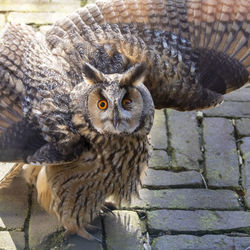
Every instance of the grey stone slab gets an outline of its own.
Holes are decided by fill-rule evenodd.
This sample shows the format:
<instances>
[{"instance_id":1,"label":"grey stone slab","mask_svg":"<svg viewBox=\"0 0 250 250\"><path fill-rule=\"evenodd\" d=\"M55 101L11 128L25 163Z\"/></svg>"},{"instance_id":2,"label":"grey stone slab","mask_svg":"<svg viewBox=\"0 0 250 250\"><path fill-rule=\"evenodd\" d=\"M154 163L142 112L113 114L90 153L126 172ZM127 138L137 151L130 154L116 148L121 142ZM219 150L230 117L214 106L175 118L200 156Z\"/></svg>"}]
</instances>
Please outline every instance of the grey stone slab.
<instances>
[{"instance_id":1,"label":"grey stone slab","mask_svg":"<svg viewBox=\"0 0 250 250\"><path fill-rule=\"evenodd\" d=\"M245 197L248 208L250 208L250 137L244 137L246 138L242 138L242 142L240 146L241 151L242 151L244 163L243 168L243 183L245 190L246 188L246 193Z\"/></svg>"},{"instance_id":2,"label":"grey stone slab","mask_svg":"<svg viewBox=\"0 0 250 250\"><path fill-rule=\"evenodd\" d=\"M52 24L57 21L57 20L66 16L66 13L62 13L56 12L52 13L42 12L32 13L34 12L28 12L24 13L20 12L11 12L7 17L7 21L9 22L16 23L35 24L39 25L48 24Z\"/></svg>"},{"instance_id":3,"label":"grey stone slab","mask_svg":"<svg viewBox=\"0 0 250 250\"><path fill-rule=\"evenodd\" d=\"M204 133L205 161L208 185L216 187L238 187L239 173L238 158L236 144L234 136L234 129L231 120L222 118L205 118L203 122L204 128Z\"/></svg>"},{"instance_id":4,"label":"grey stone slab","mask_svg":"<svg viewBox=\"0 0 250 250\"><path fill-rule=\"evenodd\" d=\"M250 136L250 119L246 118L241 118L243 119L236 120L236 127L239 135L242 136Z\"/></svg>"},{"instance_id":5,"label":"grey stone slab","mask_svg":"<svg viewBox=\"0 0 250 250\"><path fill-rule=\"evenodd\" d=\"M137 213L130 211L114 211L115 216L111 214L107 214L104 219L104 223L106 236L106 241L107 249L114 249L125 250L129 249L138 250L144 250L143 243L143 234L146 230L145 224L139 219Z\"/></svg>"},{"instance_id":6,"label":"grey stone slab","mask_svg":"<svg viewBox=\"0 0 250 250\"><path fill-rule=\"evenodd\" d=\"M167 149L168 144L167 143L167 135L166 124L166 120L164 112L164 110L156 110L155 113L154 123L150 134L152 138L151 141L152 144L155 149Z\"/></svg>"},{"instance_id":7,"label":"grey stone slab","mask_svg":"<svg viewBox=\"0 0 250 250\"><path fill-rule=\"evenodd\" d=\"M204 184L203 183L200 173L196 171L189 171L181 172L177 173L168 171L160 170L147 169L146 172L145 176L142 180L142 183L144 187L158 188L177 187L200 187Z\"/></svg>"},{"instance_id":8,"label":"grey stone slab","mask_svg":"<svg viewBox=\"0 0 250 250\"><path fill-rule=\"evenodd\" d=\"M231 237L223 235L205 235L201 237L197 236L189 235L175 235L171 236L162 236L153 240L152 246L152 250L164 250L168 249L175 250L185 249L186 250L190 249L194 250L224 250L233 249L242 250L247 248L250 244L250 237Z\"/></svg>"},{"instance_id":9,"label":"grey stone slab","mask_svg":"<svg viewBox=\"0 0 250 250\"><path fill-rule=\"evenodd\" d=\"M249 103L250 99L250 85L247 85L243 87L236 91L234 91L224 96L224 99L228 101L248 101Z\"/></svg>"},{"instance_id":10,"label":"grey stone slab","mask_svg":"<svg viewBox=\"0 0 250 250\"><path fill-rule=\"evenodd\" d=\"M250 117L250 102L234 102L226 101L219 105L218 107L209 109L204 111L204 115L206 116L223 117L235 118Z\"/></svg>"},{"instance_id":11,"label":"grey stone slab","mask_svg":"<svg viewBox=\"0 0 250 250\"><path fill-rule=\"evenodd\" d=\"M148 217L148 226L149 230L153 230L181 232L200 232L198 233L204 232L230 230L232 231L241 229L242 231L244 228L249 231L250 223L250 213L242 211L218 211L198 210L194 211L172 210L155 210L147 213Z\"/></svg>"},{"instance_id":12,"label":"grey stone slab","mask_svg":"<svg viewBox=\"0 0 250 250\"><path fill-rule=\"evenodd\" d=\"M169 130L171 137L171 146L173 151L172 153L173 161L172 163L174 168L185 168L191 170L199 170L199 161L202 160L202 154L200 148L198 127L196 117L196 112L180 112L172 110L167 111L168 116L168 120Z\"/></svg>"},{"instance_id":13,"label":"grey stone slab","mask_svg":"<svg viewBox=\"0 0 250 250\"><path fill-rule=\"evenodd\" d=\"M169 160L167 152L163 150L153 150L152 153L151 157L149 161L149 166L150 168L159 169L168 169L170 168L169 164Z\"/></svg>"},{"instance_id":14,"label":"grey stone slab","mask_svg":"<svg viewBox=\"0 0 250 250\"><path fill-rule=\"evenodd\" d=\"M140 199L132 199L131 207L136 208L151 208L182 209L203 209L236 210L241 208L238 202L238 195L234 191L228 190L220 190L198 189L175 189L157 190L153 190L143 189L139 191Z\"/></svg>"},{"instance_id":15,"label":"grey stone slab","mask_svg":"<svg viewBox=\"0 0 250 250\"><path fill-rule=\"evenodd\" d=\"M17 229L23 228L25 219L27 215L28 207L28 189L26 184L23 178L19 177L16 177L11 184L11 185L6 188L0 189L0 227L10 229L15 228L19 228Z\"/></svg>"},{"instance_id":16,"label":"grey stone slab","mask_svg":"<svg viewBox=\"0 0 250 250\"><path fill-rule=\"evenodd\" d=\"M24 233L22 232L18 232L10 231L12 232L6 231L0 231L0 249L13 250L20 250L25 248L25 242Z\"/></svg>"}]
</instances>

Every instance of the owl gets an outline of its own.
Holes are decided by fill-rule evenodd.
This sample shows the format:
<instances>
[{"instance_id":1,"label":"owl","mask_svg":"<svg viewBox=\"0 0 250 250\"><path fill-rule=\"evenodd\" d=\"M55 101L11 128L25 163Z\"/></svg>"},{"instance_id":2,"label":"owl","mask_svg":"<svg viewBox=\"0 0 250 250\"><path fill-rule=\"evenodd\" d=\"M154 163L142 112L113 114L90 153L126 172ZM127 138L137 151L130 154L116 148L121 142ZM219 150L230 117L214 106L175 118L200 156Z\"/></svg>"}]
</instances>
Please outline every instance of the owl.
<instances>
[{"instance_id":1,"label":"owl","mask_svg":"<svg viewBox=\"0 0 250 250\"><path fill-rule=\"evenodd\" d=\"M81 9L54 24L50 30L44 35L37 33L30 27L19 24L8 24L0 36L0 162L16 162L13 168L2 181L2 186L9 183L17 172L24 168L26 180L37 187L39 203L49 212L55 214L68 232L77 234L88 239L94 239L87 230L92 228L91 223L101 209L105 209L105 200L111 196L118 208L122 201L130 201L132 195L136 195L150 154L150 146L148 135L153 122L154 108L171 108L182 111L203 109L213 107L221 103L224 94L239 88L249 81L249 21L248 17L250 1L196 0L100 0Z\"/></svg>"}]
</instances>

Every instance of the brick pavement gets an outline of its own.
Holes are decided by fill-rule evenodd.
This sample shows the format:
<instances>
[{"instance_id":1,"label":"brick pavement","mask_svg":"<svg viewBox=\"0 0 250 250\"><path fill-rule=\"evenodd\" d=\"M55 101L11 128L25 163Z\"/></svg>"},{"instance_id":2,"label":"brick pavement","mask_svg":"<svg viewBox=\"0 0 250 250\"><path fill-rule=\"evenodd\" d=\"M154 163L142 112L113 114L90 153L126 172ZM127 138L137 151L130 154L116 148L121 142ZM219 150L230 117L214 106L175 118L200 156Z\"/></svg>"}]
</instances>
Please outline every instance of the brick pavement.
<instances>
[{"instance_id":1,"label":"brick pavement","mask_svg":"<svg viewBox=\"0 0 250 250\"><path fill-rule=\"evenodd\" d=\"M95 233L104 243L91 242L76 236L65 238L63 230L54 216L48 215L36 202L36 192L32 187L28 187L21 177L17 177L10 187L0 190L0 249L102 249L107 250L134 249L160 249L235 249L240 250L247 249L250 245L250 89L250 85L226 96L224 103L219 107L201 112L189 112L183 113L171 110L164 110L156 111L155 122L152 131L152 142L154 150L146 176L143 180L143 188L140 192L141 200L134 199L130 207L124 205L122 210L114 211L114 215L108 214L97 219L95 223L102 231ZM6 0L0 3L0 29L4 26L6 21L22 21L42 30L46 30L49 24L57 18L69 13L81 5L81 1L73 0L22 0L23 5L17 0ZM9 170L10 164L0 164L0 178Z\"/></svg>"}]
</instances>

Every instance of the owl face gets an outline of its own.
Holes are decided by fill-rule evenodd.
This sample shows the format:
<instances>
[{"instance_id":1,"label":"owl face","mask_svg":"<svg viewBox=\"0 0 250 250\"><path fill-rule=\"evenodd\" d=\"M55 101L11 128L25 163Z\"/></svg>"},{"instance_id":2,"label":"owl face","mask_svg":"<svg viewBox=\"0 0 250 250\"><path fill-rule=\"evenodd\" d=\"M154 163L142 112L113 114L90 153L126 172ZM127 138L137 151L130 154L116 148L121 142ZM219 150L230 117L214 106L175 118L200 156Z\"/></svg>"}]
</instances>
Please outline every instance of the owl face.
<instances>
[{"instance_id":1,"label":"owl face","mask_svg":"<svg viewBox=\"0 0 250 250\"><path fill-rule=\"evenodd\" d=\"M145 73L145 69L143 65L139 64L132 67L129 70L122 74L104 74L89 64L86 64L84 68L84 83L81 83L82 86L77 88L78 96L82 91L82 100L77 103L82 103L82 107L80 109L85 119L89 123L91 128L101 134L129 134L134 133L146 128L146 126L149 131L151 127L151 120L153 119L154 107L151 95L143 83Z\"/></svg>"}]
</instances>

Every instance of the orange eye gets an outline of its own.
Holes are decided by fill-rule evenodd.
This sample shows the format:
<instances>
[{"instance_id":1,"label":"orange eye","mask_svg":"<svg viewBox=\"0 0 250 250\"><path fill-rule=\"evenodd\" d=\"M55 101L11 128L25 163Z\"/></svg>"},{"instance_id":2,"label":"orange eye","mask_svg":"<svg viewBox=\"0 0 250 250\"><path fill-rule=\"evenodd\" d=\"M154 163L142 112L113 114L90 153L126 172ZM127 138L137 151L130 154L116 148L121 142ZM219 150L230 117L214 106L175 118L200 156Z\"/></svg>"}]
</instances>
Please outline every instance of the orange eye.
<instances>
[{"instance_id":1,"label":"orange eye","mask_svg":"<svg viewBox=\"0 0 250 250\"><path fill-rule=\"evenodd\" d=\"M132 102L132 100L128 98L124 98L122 102L122 104L124 107L129 106Z\"/></svg>"},{"instance_id":2,"label":"orange eye","mask_svg":"<svg viewBox=\"0 0 250 250\"><path fill-rule=\"evenodd\" d=\"M108 104L106 100L99 100L97 105L100 110L106 110L108 106Z\"/></svg>"}]
</instances>

